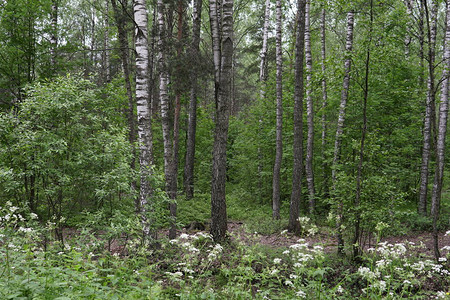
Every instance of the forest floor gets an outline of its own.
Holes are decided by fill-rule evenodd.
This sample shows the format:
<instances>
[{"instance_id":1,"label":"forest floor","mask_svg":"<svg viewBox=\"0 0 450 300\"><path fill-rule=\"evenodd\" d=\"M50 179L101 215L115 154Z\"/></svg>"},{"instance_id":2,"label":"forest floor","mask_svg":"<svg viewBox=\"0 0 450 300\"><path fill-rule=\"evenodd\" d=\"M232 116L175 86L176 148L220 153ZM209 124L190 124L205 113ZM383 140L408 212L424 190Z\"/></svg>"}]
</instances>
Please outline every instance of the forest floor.
<instances>
[{"instance_id":1,"label":"forest floor","mask_svg":"<svg viewBox=\"0 0 450 300\"><path fill-rule=\"evenodd\" d=\"M288 247L294 244L298 243L299 237L289 233L283 232L268 234L249 233L244 223L240 222L228 221L228 230L232 239L242 242L247 245L260 245L275 248L281 248ZM424 246L416 249L417 252L415 256L426 258L434 258L433 245L433 238L431 232L412 232L405 235L397 236L389 236L381 238L380 242L386 242L389 244L395 244L399 243L419 245L423 243ZM320 232L313 236L304 237L304 240L312 246L317 245L321 245L324 249L324 253L332 253L336 251L337 247L337 241L332 232ZM450 235L445 236L445 232L439 232L439 248L446 246L450 246ZM366 237L363 243L365 250L376 246L376 237L372 235ZM178 233L188 233L185 229ZM440 254L444 256L450 250L446 250L445 253Z\"/></svg>"},{"instance_id":2,"label":"forest floor","mask_svg":"<svg viewBox=\"0 0 450 300\"><path fill-rule=\"evenodd\" d=\"M296 236L285 231L269 234L260 234L256 232L251 233L246 227L245 223L240 221L228 221L228 231L232 240L238 241L249 246L261 245L275 249L280 248L286 248L297 243L300 237ZM414 256L424 258L434 258L433 245L433 238L431 232L411 232L405 235L381 237L380 242L386 242L389 244L397 244L399 243L415 245L420 245L424 245L415 249ZM302 238L312 247L315 245L321 245L325 253L334 253L337 248L337 240L333 233L325 228L321 228L320 232L312 236L307 236ZM111 253L115 253L124 254L124 250L123 239L113 239L107 247ZM375 235L365 236L363 250L375 247L377 242ZM439 248L441 249L445 246L450 246L450 235L445 235L445 232L439 232ZM76 230L65 227L64 232L65 239L71 239L80 233ZM192 234L198 232L203 232L208 235L208 230L189 230L184 228L176 233L178 236L183 233ZM169 230L162 230L157 235L161 237L167 237ZM445 256L450 250L445 250L441 255Z\"/></svg>"}]
</instances>

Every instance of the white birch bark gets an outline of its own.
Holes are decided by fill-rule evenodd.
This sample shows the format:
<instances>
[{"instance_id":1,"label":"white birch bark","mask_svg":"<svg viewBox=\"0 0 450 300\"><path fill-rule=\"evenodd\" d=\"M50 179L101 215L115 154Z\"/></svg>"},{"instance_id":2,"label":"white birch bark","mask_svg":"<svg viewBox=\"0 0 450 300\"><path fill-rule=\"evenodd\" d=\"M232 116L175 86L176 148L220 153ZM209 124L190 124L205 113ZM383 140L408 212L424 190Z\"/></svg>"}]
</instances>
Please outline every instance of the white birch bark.
<instances>
[{"instance_id":1,"label":"white birch bark","mask_svg":"<svg viewBox=\"0 0 450 300\"><path fill-rule=\"evenodd\" d=\"M314 114L312 94L312 60L311 47L310 24L310 0L306 0L305 7L305 47L306 69L306 95L307 117L308 132L307 133L307 143L305 167L307 185L309 197L309 213L314 215L315 209L315 189L313 165L314 137Z\"/></svg>"},{"instance_id":2,"label":"white birch bark","mask_svg":"<svg viewBox=\"0 0 450 300\"><path fill-rule=\"evenodd\" d=\"M339 112L336 133L335 139L333 163L332 174L333 189L335 189L337 177L337 168L340 161L340 156L345 117L346 115L346 109L348 97L350 79L351 63L351 55L353 42L354 12L350 11L347 15L347 33L345 51L344 73L343 86L341 94L341 99ZM337 237L338 241L338 253L343 254L344 241L343 241L341 224L342 226L343 202L340 198L338 205Z\"/></svg>"},{"instance_id":3,"label":"white birch bark","mask_svg":"<svg viewBox=\"0 0 450 300\"><path fill-rule=\"evenodd\" d=\"M151 123L151 115L149 109L149 70L148 59L149 55L148 46L148 39L147 26L148 22L146 5L145 0L134 0L134 16L136 27L135 41L136 53L136 100L137 104L138 134L138 138L140 149L139 161L140 165L140 204L141 220L143 228L143 236L156 238L156 234L151 229L151 221L147 213L151 211L150 204L150 198L152 194L152 188L150 184L149 179L152 174L151 170L152 164L152 146Z\"/></svg>"},{"instance_id":4,"label":"white birch bark","mask_svg":"<svg viewBox=\"0 0 450 300\"><path fill-rule=\"evenodd\" d=\"M158 32L159 36L158 41L158 55L159 77L159 95L161 116L164 151L164 162L165 184L165 189L168 196L171 201L169 207L171 218L171 229L169 233L171 239L175 238L175 226L174 228L176 209L175 203L176 193L176 187L174 188L176 180L176 175L174 174L173 149L170 121L170 102L168 89L169 79L169 75L167 63L167 41L165 21L165 5L163 0L157 0Z\"/></svg>"},{"instance_id":5,"label":"white birch bark","mask_svg":"<svg viewBox=\"0 0 450 300\"><path fill-rule=\"evenodd\" d=\"M324 195L328 194L327 169L326 156L327 134L327 117L325 111L327 106L328 98L327 91L326 68L326 13L325 9L322 9L321 14L321 20L320 24L321 32L321 54L322 62L321 60L322 76L321 84L322 86L322 115L321 119L322 131L321 135L322 153L322 159L323 185Z\"/></svg>"},{"instance_id":6,"label":"white birch bark","mask_svg":"<svg viewBox=\"0 0 450 300\"><path fill-rule=\"evenodd\" d=\"M273 170L273 174L272 213L273 219L280 219L280 175L282 159L282 121L283 117L282 94L282 22L282 5L281 0L277 0L276 3L276 149L275 160Z\"/></svg>"},{"instance_id":7,"label":"white birch bark","mask_svg":"<svg viewBox=\"0 0 450 300\"><path fill-rule=\"evenodd\" d=\"M202 4L202 0L194 0L193 9L192 45L191 46L191 60L194 62L191 69L191 87L189 105L188 127L187 132L186 159L184 172L185 188L185 194L187 199L192 199L194 195L194 173L195 151L196 126L197 120L197 66L196 62L198 58L199 54L200 31Z\"/></svg>"},{"instance_id":8,"label":"white birch bark","mask_svg":"<svg viewBox=\"0 0 450 300\"><path fill-rule=\"evenodd\" d=\"M438 134L437 133L436 153L437 151L436 160L435 175L431 200L431 213L433 217L433 227L434 251L436 260L439 260L440 254L438 244L438 238L437 223L439 216L440 204L443 181L445 161L445 145L447 125L449 106L449 86L450 64L450 1L448 1L446 8L445 49L443 58L445 63L442 78L443 78L441 91L439 111Z\"/></svg>"},{"instance_id":9,"label":"white birch bark","mask_svg":"<svg viewBox=\"0 0 450 300\"><path fill-rule=\"evenodd\" d=\"M434 72L435 66L435 51L437 23L437 15L438 7L437 3L433 0L431 11L431 24L429 30L429 42L428 59L429 73L427 83L426 107L425 112L423 132L423 140L422 159L420 177L420 187L419 192L418 213L424 216L428 213L427 212L428 180L429 180L429 163L431 156L431 147L432 125L434 118L435 108L435 76Z\"/></svg>"},{"instance_id":10,"label":"white birch bark","mask_svg":"<svg viewBox=\"0 0 450 300\"><path fill-rule=\"evenodd\" d=\"M413 22L414 18L413 13L413 4L411 0L404 0L408 17L409 17L407 24L406 33L404 41L405 49L405 56L408 57L410 48L409 46L411 42L413 33L412 34L411 29L413 26Z\"/></svg>"},{"instance_id":11,"label":"white birch bark","mask_svg":"<svg viewBox=\"0 0 450 300\"><path fill-rule=\"evenodd\" d=\"M267 50L268 30L270 18L270 0L266 0L265 3L264 26L263 24L263 42L261 51L260 56L261 59L260 64L260 71L259 78L260 80L261 88L260 92L261 98L264 98L264 85L267 78L267 58L266 60L267 54Z\"/></svg>"},{"instance_id":12,"label":"white birch bark","mask_svg":"<svg viewBox=\"0 0 450 300\"><path fill-rule=\"evenodd\" d=\"M54 68L56 66L57 52L56 53L58 37L57 31L58 33L58 0L52 0L51 13L51 30L50 41L51 46L50 48L51 60L51 64Z\"/></svg>"}]
</instances>

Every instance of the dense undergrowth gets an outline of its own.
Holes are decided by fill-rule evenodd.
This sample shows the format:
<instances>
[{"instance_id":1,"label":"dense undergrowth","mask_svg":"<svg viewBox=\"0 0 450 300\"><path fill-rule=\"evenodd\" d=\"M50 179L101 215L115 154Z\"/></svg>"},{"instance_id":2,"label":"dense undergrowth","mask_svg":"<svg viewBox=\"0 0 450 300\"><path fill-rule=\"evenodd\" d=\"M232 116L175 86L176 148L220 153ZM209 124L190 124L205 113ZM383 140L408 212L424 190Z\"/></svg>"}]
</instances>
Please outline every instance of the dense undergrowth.
<instances>
[{"instance_id":1,"label":"dense undergrowth","mask_svg":"<svg viewBox=\"0 0 450 300\"><path fill-rule=\"evenodd\" d=\"M182 234L175 240L160 239L158 245L151 247L141 239L139 219L115 211L107 218L100 212L96 214L86 214L84 220L75 228L65 228L65 234L55 234L65 220L53 220L42 225L32 213L8 203L1 208L0 231L0 299L252 299L400 299L449 299L449 245L442 247L443 256L438 263L418 254L424 245L406 241L394 244L378 243L376 247L367 250L357 262L325 251L322 244L309 244L302 238L292 245L281 247L268 247L256 243L259 233L247 233L247 240L243 241L232 236L224 244L214 244L205 230ZM314 230L304 234L313 234Z\"/></svg>"}]
</instances>

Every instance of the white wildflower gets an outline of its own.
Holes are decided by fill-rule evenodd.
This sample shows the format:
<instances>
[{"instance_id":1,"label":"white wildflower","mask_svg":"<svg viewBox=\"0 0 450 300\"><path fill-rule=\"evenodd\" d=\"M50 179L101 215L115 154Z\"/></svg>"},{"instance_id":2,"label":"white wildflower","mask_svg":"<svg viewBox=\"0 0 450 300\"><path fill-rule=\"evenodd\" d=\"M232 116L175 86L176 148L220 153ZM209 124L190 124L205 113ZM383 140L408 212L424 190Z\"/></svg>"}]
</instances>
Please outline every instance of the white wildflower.
<instances>
[{"instance_id":1,"label":"white wildflower","mask_svg":"<svg viewBox=\"0 0 450 300\"><path fill-rule=\"evenodd\" d=\"M311 236L312 236L318 233L318 229L317 226L312 226L312 227L308 229L308 234L306 235Z\"/></svg>"},{"instance_id":2,"label":"white wildflower","mask_svg":"<svg viewBox=\"0 0 450 300\"><path fill-rule=\"evenodd\" d=\"M447 258L443 257L441 257L437 260L440 262L446 262L447 260Z\"/></svg>"},{"instance_id":3,"label":"white wildflower","mask_svg":"<svg viewBox=\"0 0 450 300\"><path fill-rule=\"evenodd\" d=\"M289 277L290 279L294 279L298 278L298 275L294 274L290 274Z\"/></svg>"},{"instance_id":4,"label":"white wildflower","mask_svg":"<svg viewBox=\"0 0 450 300\"><path fill-rule=\"evenodd\" d=\"M439 299L445 299L446 297L446 293L443 291L438 291L436 295L436 298Z\"/></svg>"},{"instance_id":5,"label":"white wildflower","mask_svg":"<svg viewBox=\"0 0 450 300\"><path fill-rule=\"evenodd\" d=\"M291 282L293 281L287 280L285 280L284 284L285 282L285 285L293 287L295 285Z\"/></svg>"},{"instance_id":6,"label":"white wildflower","mask_svg":"<svg viewBox=\"0 0 450 300\"><path fill-rule=\"evenodd\" d=\"M313 248L315 249L313 250L319 251L323 251L323 247L319 245L315 245Z\"/></svg>"},{"instance_id":7,"label":"white wildflower","mask_svg":"<svg viewBox=\"0 0 450 300\"><path fill-rule=\"evenodd\" d=\"M343 293L344 291L344 290L340 284L337 288L337 292L339 293Z\"/></svg>"},{"instance_id":8,"label":"white wildflower","mask_svg":"<svg viewBox=\"0 0 450 300\"><path fill-rule=\"evenodd\" d=\"M180 277L183 276L183 273L179 271L176 272L172 274L176 277Z\"/></svg>"},{"instance_id":9,"label":"white wildflower","mask_svg":"<svg viewBox=\"0 0 450 300\"><path fill-rule=\"evenodd\" d=\"M33 231L32 228L29 228L19 227L18 231L21 232L25 233L29 233Z\"/></svg>"},{"instance_id":10,"label":"white wildflower","mask_svg":"<svg viewBox=\"0 0 450 300\"><path fill-rule=\"evenodd\" d=\"M290 251L289 250L285 250L285 252L284 250L282 254L286 255L290 253Z\"/></svg>"},{"instance_id":11,"label":"white wildflower","mask_svg":"<svg viewBox=\"0 0 450 300\"><path fill-rule=\"evenodd\" d=\"M33 213L30 213L31 220L32 219L37 219L38 218L37 214Z\"/></svg>"},{"instance_id":12,"label":"white wildflower","mask_svg":"<svg viewBox=\"0 0 450 300\"><path fill-rule=\"evenodd\" d=\"M275 258L273 261L274 264L280 264L282 260L280 259L282 258Z\"/></svg>"},{"instance_id":13,"label":"white wildflower","mask_svg":"<svg viewBox=\"0 0 450 300\"><path fill-rule=\"evenodd\" d=\"M380 291L384 291L386 288L386 282L382 280L378 281L380 282L376 282L379 283L375 285L378 286L380 290Z\"/></svg>"},{"instance_id":14,"label":"white wildflower","mask_svg":"<svg viewBox=\"0 0 450 300\"><path fill-rule=\"evenodd\" d=\"M189 237L189 235L185 233L182 233L179 237L179 239L188 239Z\"/></svg>"},{"instance_id":15,"label":"white wildflower","mask_svg":"<svg viewBox=\"0 0 450 300\"><path fill-rule=\"evenodd\" d=\"M300 290L298 292L297 290L296 296L302 298L306 298L306 293L304 291Z\"/></svg>"},{"instance_id":16,"label":"white wildflower","mask_svg":"<svg viewBox=\"0 0 450 300\"><path fill-rule=\"evenodd\" d=\"M279 270L277 269L273 269L270 273L270 275L274 275L278 274Z\"/></svg>"}]
</instances>

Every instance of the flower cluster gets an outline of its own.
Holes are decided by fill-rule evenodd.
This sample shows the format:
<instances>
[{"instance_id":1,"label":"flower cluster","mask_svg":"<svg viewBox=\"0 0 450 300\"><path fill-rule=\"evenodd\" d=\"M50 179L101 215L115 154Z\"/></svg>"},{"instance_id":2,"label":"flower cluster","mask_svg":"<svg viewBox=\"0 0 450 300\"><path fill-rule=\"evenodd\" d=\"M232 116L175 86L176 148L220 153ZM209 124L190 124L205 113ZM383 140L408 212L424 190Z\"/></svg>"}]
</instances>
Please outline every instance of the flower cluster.
<instances>
[{"instance_id":1,"label":"flower cluster","mask_svg":"<svg viewBox=\"0 0 450 300\"><path fill-rule=\"evenodd\" d=\"M432 278L437 275L444 276L449 276L450 272L442 264L446 262L446 258L441 259L438 264L430 260L420 260L415 262L411 262L411 257L407 257L408 248L410 250L424 247L423 243L416 245L412 242L392 244L386 242L378 243L376 248L368 249L373 255L371 268L364 266L359 267L358 271L358 275L367 281L368 285L362 292L369 293L373 292L377 294L383 292L391 293L395 287L400 287L405 293L417 283L418 278Z\"/></svg>"}]
</instances>

